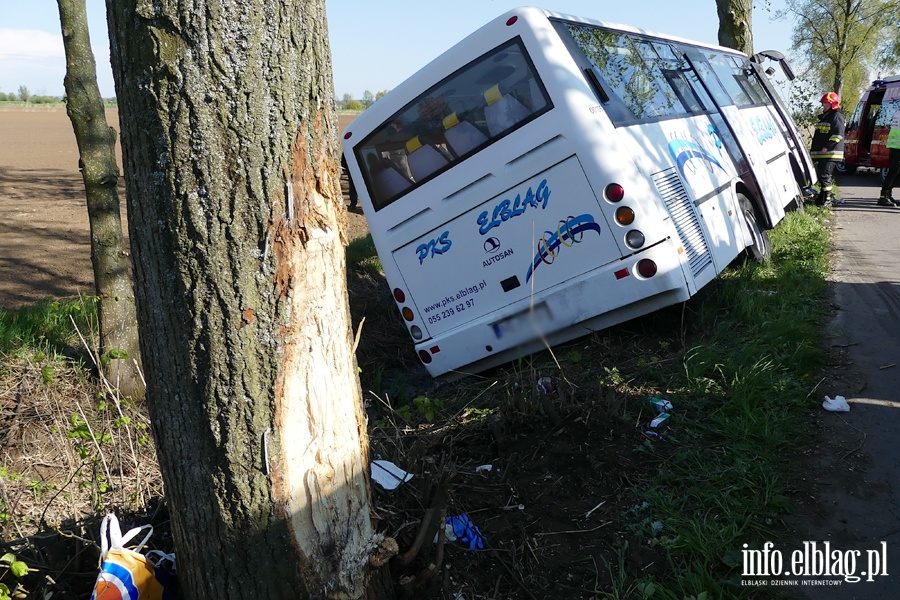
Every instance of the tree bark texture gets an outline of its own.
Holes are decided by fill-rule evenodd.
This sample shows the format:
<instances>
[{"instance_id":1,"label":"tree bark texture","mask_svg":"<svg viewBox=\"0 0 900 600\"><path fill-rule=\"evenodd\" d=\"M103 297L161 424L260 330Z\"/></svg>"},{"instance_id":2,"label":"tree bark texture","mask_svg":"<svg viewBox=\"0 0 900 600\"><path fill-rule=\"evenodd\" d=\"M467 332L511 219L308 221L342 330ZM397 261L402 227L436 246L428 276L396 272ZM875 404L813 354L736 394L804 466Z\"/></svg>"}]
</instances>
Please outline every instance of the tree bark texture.
<instances>
[{"instance_id":1,"label":"tree bark texture","mask_svg":"<svg viewBox=\"0 0 900 600\"><path fill-rule=\"evenodd\" d=\"M344 225L338 175L333 89L324 0L107 0L113 68L120 111L130 228L150 412L171 515L184 598L363 598L370 552L378 543L370 521L368 439L352 342L346 282Z\"/></svg>"},{"instance_id":2,"label":"tree bark texture","mask_svg":"<svg viewBox=\"0 0 900 600\"><path fill-rule=\"evenodd\" d=\"M110 382L123 394L139 400L144 398L144 385L140 374L141 362L134 294L129 266L130 258L124 241L117 188L119 172L115 157L116 132L106 124L104 105L97 86L95 61L91 47L84 0L58 0L58 5L66 59L66 75L64 79L67 113L72 123L79 151L79 164L85 188L90 228L91 257L98 308L100 340L101 369Z\"/></svg>"},{"instance_id":3,"label":"tree bark texture","mask_svg":"<svg viewBox=\"0 0 900 600\"><path fill-rule=\"evenodd\" d=\"M717 9L719 21L718 38L719 45L732 48L753 56L752 23L752 0L716 0Z\"/></svg>"}]
</instances>

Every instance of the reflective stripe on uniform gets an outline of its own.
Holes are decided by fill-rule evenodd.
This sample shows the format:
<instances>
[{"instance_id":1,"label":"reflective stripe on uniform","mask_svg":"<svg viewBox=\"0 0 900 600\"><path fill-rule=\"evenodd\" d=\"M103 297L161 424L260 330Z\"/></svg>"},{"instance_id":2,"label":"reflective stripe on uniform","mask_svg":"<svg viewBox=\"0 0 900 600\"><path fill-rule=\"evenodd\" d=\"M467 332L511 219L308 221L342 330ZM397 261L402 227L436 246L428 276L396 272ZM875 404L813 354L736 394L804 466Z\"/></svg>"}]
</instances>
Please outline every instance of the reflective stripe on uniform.
<instances>
[{"instance_id":1,"label":"reflective stripe on uniform","mask_svg":"<svg viewBox=\"0 0 900 600\"><path fill-rule=\"evenodd\" d=\"M889 148L896 148L900 149L900 128L895 129L892 127L886 141L886 146Z\"/></svg>"}]
</instances>

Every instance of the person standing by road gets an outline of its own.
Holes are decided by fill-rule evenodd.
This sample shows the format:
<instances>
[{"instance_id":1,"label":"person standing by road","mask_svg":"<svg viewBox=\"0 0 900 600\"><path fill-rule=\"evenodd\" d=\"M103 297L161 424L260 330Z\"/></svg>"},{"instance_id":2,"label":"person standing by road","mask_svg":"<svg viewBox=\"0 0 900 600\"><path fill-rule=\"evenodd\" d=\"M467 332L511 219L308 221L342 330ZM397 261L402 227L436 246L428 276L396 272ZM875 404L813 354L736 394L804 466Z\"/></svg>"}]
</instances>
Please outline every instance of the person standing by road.
<instances>
[{"instance_id":1,"label":"person standing by road","mask_svg":"<svg viewBox=\"0 0 900 600\"><path fill-rule=\"evenodd\" d=\"M820 186L820 192L815 202L816 206L830 206L833 201L833 175L836 164L843 159L844 146L845 118L840 109L840 96L832 91L825 94L821 99L822 113L816 126L811 143L810 156L816 163L816 168ZM888 205L893 206L889 201Z\"/></svg>"},{"instance_id":2,"label":"person standing by road","mask_svg":"<svg viewBox=\"0 0 900 600\"><path fill-rule=\"evenodd\" d=\"M878 204L883 205L883 201L887 201L893 204L900 206L900 200L894 200L892 196L892 189L898 184L900 184L900 107L894 114L891 121L889 133L886 142L886 146L889 150L889 165L887 175L883 183Z\"/></svg>"}]
</instances>

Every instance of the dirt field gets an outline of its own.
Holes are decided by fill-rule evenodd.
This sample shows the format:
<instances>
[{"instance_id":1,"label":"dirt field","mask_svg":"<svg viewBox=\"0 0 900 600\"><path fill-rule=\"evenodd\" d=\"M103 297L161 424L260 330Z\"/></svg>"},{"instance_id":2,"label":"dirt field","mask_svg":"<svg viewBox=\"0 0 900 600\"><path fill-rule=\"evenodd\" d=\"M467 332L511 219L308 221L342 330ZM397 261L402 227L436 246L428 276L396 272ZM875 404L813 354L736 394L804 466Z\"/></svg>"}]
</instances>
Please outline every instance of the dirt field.
<instances>
[{"instance_id":1,"label":"dirt field","mask_svg":"<svg viewBox=\"0 0 900 600\"><path fill-rule=\"evenodd\" d=\"M88 218L81 175L78 169L78 151L71 124L63 108L0 109L0 309L13 309L49 296L64 297L93 292ZM367 232L365 218L360 214L346 213L348 218L348 237L352 239ZM107 122L118 131L118 110L107 111ZM342 130L353 118L341 114L340 125ZM125 195L121 185L120 199L124 215Z\"/></svg>"}]
</instances>

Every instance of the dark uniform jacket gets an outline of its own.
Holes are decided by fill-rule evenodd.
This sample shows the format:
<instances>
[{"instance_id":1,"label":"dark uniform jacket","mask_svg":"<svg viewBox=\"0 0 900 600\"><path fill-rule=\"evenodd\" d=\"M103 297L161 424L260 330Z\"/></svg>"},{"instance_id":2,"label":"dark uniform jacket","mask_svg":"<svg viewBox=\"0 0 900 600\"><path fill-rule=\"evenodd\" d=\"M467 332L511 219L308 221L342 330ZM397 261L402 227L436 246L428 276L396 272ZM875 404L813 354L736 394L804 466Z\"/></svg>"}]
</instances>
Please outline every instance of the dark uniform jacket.
<instances>
[{"instance_id":1,"label":"dark uniform jacket","mask_svg":"<svg viewBox=\"0 0 900 600\"><path fill-rule=\"evenodd\" d=\"M813 160L842 160L844 156L845 117L839 109L831 109L821 115L812 139L810 155Z\"/></svg>"}]
</instances>

